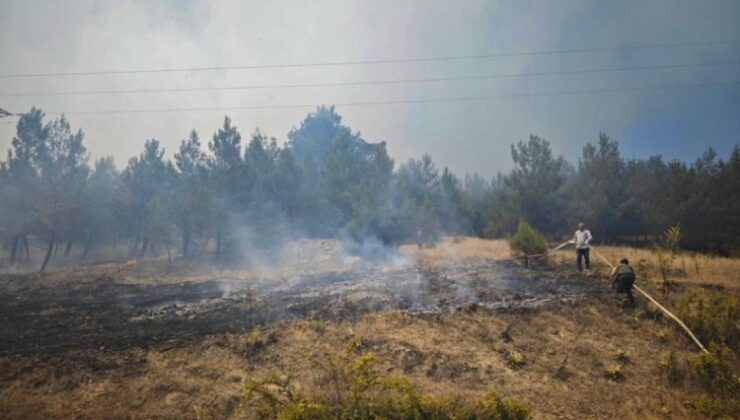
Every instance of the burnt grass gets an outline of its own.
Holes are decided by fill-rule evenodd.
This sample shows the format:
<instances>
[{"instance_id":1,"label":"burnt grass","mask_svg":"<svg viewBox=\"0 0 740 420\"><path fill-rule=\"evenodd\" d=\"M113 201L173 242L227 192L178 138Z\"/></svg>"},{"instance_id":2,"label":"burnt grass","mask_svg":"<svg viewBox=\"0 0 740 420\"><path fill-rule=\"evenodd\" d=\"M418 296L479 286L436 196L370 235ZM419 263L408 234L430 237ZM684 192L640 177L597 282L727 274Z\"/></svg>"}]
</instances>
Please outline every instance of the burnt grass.
<instances>
[{"instance_id":1,"label":"burnt grass","mask_svg":"<svg viewBox=\"0 0 740 420\"><path fill-rule=\"evenodd\" d=\"M160 284L140 284L124 280L119 271L104 269L87 279L73 278L56 282L29 281L32 275L0 275L0 356L20 355L47 358L88 350L118 351L139 348L158 348L163 350L211 335L223 333L240 333L281 320L302 319L341 320L352 319L372 311L395 309L422 314L434 314L468 310L472 308L493 311L529 310L542 307L576 303L585 298L601 299L608 291L602 280L594 277L579 277L566 268L546 265L527 270L513 262L473 259L435 265L416 262L397 266L371 263L352 270L294 275L288 282L267 278L256 281L247 281L231 278L205 278L201 280Z\"/></svg>"}]
</instances>

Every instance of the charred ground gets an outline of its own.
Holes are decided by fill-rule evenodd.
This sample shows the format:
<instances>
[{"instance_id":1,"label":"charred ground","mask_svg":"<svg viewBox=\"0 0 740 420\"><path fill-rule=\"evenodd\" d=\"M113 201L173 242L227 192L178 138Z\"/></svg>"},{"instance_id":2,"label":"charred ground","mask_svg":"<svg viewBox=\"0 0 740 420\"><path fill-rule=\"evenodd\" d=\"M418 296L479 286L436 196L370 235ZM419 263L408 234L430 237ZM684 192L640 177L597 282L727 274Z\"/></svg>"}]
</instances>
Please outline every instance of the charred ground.
<instances>
[{"instance_id":1,"label":"charred ground","mask_svg":"<svg viewBox=\"0 0 740 420\"><path fill-rule=\"evenodd\" d=\"M168 271L161 262L144 263L145 267L121 264L107 264L68 269L49 275L57 280L46 281L49 276L9 275L4 277L0 298L5 303L0 307L2 355L60 355L72 351L96 349L123 350L134 347L167 346L173 343L219 333L244 333L275 321L312 318L333 321L353 319L372 311L401 310L421 314L450 313L474 306L492 310L536 307L576 302L601 290L590 285L593 279L586 280L543 265L535 272L523 269L510 261L475 258L436 261L399 254L368 261L342 254L338 242L318 241L302 247L324 247L329 261L325 270L298 266L260 271L174 268ZM160 270L168 280L149 282L136 277L144 272ZM186 281L177 280L183 272L187 272Z\"/></svg>"},{"instance_id":2,"label":"charred ground","mask_svg":"<svg viewBox=\"0 0 740 420\"><path fill-rule=\"evenodd\" d=\"M253 413L240 403L244 382L278 373L292 376L300 390L323 389L326 385L315 364L352 342L378 356L377 369L389 375L401 375L432 395L478 396L491 389L532 406L535 418L632 417L703 417L689 404L696 390L686 378L685 361L697 355L692 343L643 300L635 310L622 311L599 266L591 276L577 276L569 263L536 263L528 270L512 260L504 242L468 239L442 242L434 249L405 248L372 261L345 254L340 244L332 241L301 241L285 251L285 259L272 266L223 269L178 262L168 269L165 261L75 267L45 275L6 275L2 277L0 372L1 409L10 418L76 417L251 418ZM718 286L726 294L738 296L738 287L680 283L673 284L667 300ZM675 357L678 381L668 377L665 362ZM657 294L661 291L645 278L640 283Z\"/></svg>"}]
</instances>

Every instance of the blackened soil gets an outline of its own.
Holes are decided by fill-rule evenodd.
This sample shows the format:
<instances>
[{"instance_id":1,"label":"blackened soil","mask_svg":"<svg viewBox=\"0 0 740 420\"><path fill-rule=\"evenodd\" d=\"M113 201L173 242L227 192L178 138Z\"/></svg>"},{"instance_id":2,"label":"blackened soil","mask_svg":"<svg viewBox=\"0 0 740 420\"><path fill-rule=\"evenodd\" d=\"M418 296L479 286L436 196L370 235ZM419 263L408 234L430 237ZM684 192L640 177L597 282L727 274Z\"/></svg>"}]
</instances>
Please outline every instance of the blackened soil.
<instances>
[{"instance_id":1,"label":"blackened soil","mask_svg":"<svg viewBox=\"0 0 740 420\"><path fill-rule=\"evenodd\" d=\"M83 350L104 350L115 351L133 348L158 347L164 349L207 335L228 332L243 332L276 320L315 317L326 319L350 319L369 311L395 309L426 313L475 309L494 310L568 304L601 294L605 284L595 278L579 278L564 274L553 268L526 270L513 264L481 260L459 261L448 266L422 267L412 264L391 267L371 266L349 271L302 275L288 281L272 279L251 283L234 279L205 279L201 281L154 285L123 283L113 274L102 274L92 280L71 280L67 283L45 285L35 282L33 287L7 287L9 280L0 283L0 355L8 356L17 354L51 356ZM16 275L11 281L15 284L24 280Z\"/></svg>"}]
</instances>

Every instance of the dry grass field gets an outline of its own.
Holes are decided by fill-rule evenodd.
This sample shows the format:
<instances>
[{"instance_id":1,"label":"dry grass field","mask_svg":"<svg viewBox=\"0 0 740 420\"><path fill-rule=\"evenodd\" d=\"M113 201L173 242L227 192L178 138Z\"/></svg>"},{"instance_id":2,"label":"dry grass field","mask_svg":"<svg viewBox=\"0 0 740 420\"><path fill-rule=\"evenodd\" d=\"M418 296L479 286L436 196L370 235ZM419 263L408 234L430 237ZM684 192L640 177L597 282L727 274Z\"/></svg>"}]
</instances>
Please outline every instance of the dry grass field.
<instances>
[{"instance_id":1,"label":"dry grass field","mask_svg":"<svg viewBox=\"0 0 740 420\"><path fill-rule=\"evenodd\" d=\"M454 395L473 400L493 389L504 399L520 401L530 407L533 418L553 419L568 418L706 418L707 413L697 409L696 397L703 394L686 365L699 354L690 339L641 298L636 309L623 310L603 275L604 265L598 261L593 274L577 276L567 250L557 252L548 263L538 261L529 271L511 260L507 242L465 238L460 240L447 239L433 248L402 247L401 253L413 266L401 269L392 264L374 272L353 258L330 256L332 244L301 245L291 258L299 262L271 268L218 271L180 263L166 273L161 262L143 262L134 266L112 265L71 269L48 275L2 279L1 289L19 294L40 292L46 282L74 288L78 284L99 287L85 279L105 275L109 283L133 294L135 285L157 286L160 293L187 288L218 275L237 277L249 281L267 276L271 282L286 281L300 271L301 260L319 260L316 266L305 267L312 282L317 271L339 272L345 279L328 286L335 294L348 287L343 301L372 291L357 291L353 285L383 272L395 283L417 272L425 274L414 287L436 299L454 300L461 283L471 276L488 287L512 288L511 282L523 284L511 293L536 295L545 290L576 287L578 300L549 301L546 305L523 305L527 297L493 309L486 306L494 296L479 288L463 302L421 311L390 306L347 315L346 306L334 314L313 309L302 315L268 322L256 327L208 331L209 324L177 323L183 339L160 339L154 334L115 346L91 341L89 346L80 344L51 353L17 344L17 351L3 351L0 357L0 412L7 418L255 418L254 401L245 399L245 384L252 380L290 376L295 393L317 400L337 392L326 365L351 344L354 356L373 355L373 371L384 378L403 377L428 398L444 398ZM671 272L678 283L668 296L661 293L653 255L645 250L607 247L598 250L611 260L626 257L637 262L645 288L670 305L697 291L740 297L738 279L731 274L739 265L737 260L683 255L675 260ZM26 329L40 328L65 309L55 306L56 310L22 318ZM81 334L114 328L95 319ZM300 300L316 299L313 289L306 291L302 282ZM135 334L138 323L120 326L125 334ZM225 313L238 303L220 302L217 310ZM190 317L206 316L192 310L181 316ZM498 274L510 282L498 283Z\"/></svg>"},{"instance_id":2,"label":"dry grass field","mask_svg":"<svg viewBox=\"0 0 740 420\"><path fill-rule=\"evenodd\" d=\"M2 410L8 418L48 418L52 417L119 418L133 417L196 418L198 414L215 418L250 418L249 411L240 407L244 379L261 378L277 372L294 376L298 386L308 390L329 386L317 375L314 361L339 350L352 338L359 338L364 348L377 354L381 372L406 376L422 389L434 395L464 394L474 395L493 389L503 396L521 400L532 406L536 418L659 418L664 415L680 419L693 416L683 404L691 394L683 387L669 387L661 365L673 349L685 360L694 350L667 325L608 311L596 304L528 314L491 314L483 312L429 316L416 316L401 312L373 313L353 322L325 323L302 321L276 325L251 335L230 334L208 337L199 342L167 350L131 350L121 353L101 352L82 360L43 360L23 357L3 359ZM519 353L524 357L521 366L512 365L508 355ZM608 372L616 366L624 377L609 379ZM505 330L511 338L501 338ZM559 371L567 355L566 367Z\"/></svg>"},{"instance_id":3,"label":"dry grass field","mask_svg":"<svg viewBox=\"0 0 740 420\"><path fill-rule=\"evenodd\" d=\"M668 278L672 281L686 282L698 284L708 284L721 285L733 288L740 288L740 259L712 256L691 252L679 252L667 265ZM657 253L650 249L643 249L621 246L597 246L596 251L600 253L613 264L626 257L638 271L638 277L648 281L662 281L659 258ZM575 261L574 251L567 249L561 249L553 253L556 260L562 262ZM592 252L591 260L595 268L602 272L608 270L605 263L600 259L596 253Z\"/></svg>"},{"instance_id":4,"label":"dry grass field","mask_svg":"<svg viewBox=\"0 0 740 420\"><path fill-rule=\"evenodd\" d=\"M415 245L405 245L401 246L401 251L406 254L432 262L436 261L454 259L464 259L477 258L495 260L505 260L511 258L511 251L507 240L490 240L466 237L454 238L447 237L432 247L419 248Z\"/></svg>"}]
</instances>

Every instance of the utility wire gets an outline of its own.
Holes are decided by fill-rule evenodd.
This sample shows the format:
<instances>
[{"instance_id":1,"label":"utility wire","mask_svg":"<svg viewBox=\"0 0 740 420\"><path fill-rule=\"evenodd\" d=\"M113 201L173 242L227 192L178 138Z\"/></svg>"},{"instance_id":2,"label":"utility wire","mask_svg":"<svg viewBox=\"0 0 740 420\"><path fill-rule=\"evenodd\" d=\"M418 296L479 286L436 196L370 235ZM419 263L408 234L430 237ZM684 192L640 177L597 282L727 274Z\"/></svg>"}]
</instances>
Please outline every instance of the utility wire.
<instances>
[{"instance_id":1,"label":"utility wire","mask_svg":"<svg viewBox=\"0 0 740 420\"><path fill-rule=\"evenodd\" d=\"M64 72L32 73L0 74L0 79L80 76L103 75L140 74L175 72L194 72L224 70L237 70L260 69L315 67L389 64L404 63L467 60L525 56L568 54L628 50L639 50L661 48L694 47L703 46L730 45L740 44L740 40L734 41L718 41L652 44L614 47L608 47L517 52L470 55L461 55L430 57L407 58L372 60L335 61L300 63L267 64L261 65L229 66L188 67L174 68L111 70Z\"/></svg>"},{"instance_id":2,"label":"utility wire","mask_svg":"<svg viewBox=\"0 0 740 420\"><path fill-rule=\"evenodd\" d=\"M731 82L703 83L629 88L614 88L591 90L581 90L544 93L528 93L457 97L419 99L333 103L334 106L352 107L357 106L377 106L403 104L415 104L474 101L484 101L493 99L510 98L543 97L554 97L558 96L603 93L632 92L709 87L721 87L740 86L740 80ZM217 107L167 108L143 109L99 110L89 110L56 112L52 112L48 114L73 114L77 115L90 114L130 114L153 113L188 112L227 111L242 110L258 110L304 108L325 105L320 103L311 103L309 104L274 105L265 105Z\"/></svg>"},{"instance_id":3,"label":"utility wire","mask_svg":"<svg viewBox=\"0 0 740 420\"><path fill-rule=\"evenodd\" d=\"M731 61L696 63L689 63L641 66L574 70L566 70L474 76L462 76L369 81L326 82L320 83L292 84L257 85L210 87L158 88L150 89L130 89L42 92L6 93L0 93L0 97L24 97L57 96L102 95L122 94L192 92L215 91L300 88L315 87L332 87L410 84L475 80L487 80L503 78L513 78L557 75L607 73L611 72L685 68L712 66L719 66L740 64L740 60Z\"/></svg>"}]
</instances>

